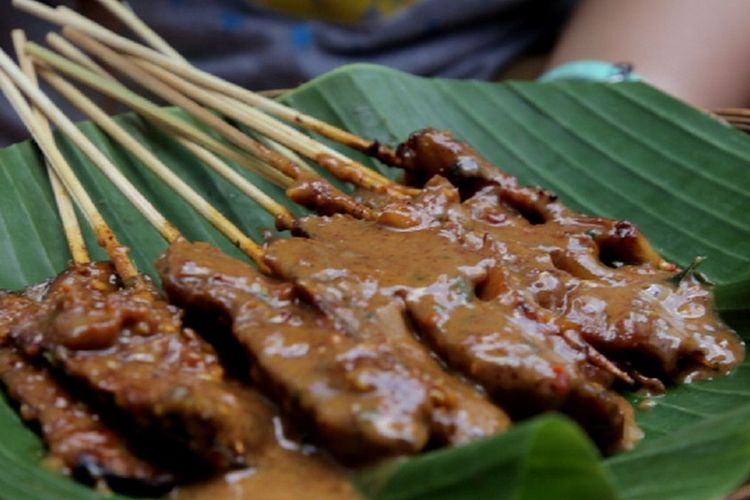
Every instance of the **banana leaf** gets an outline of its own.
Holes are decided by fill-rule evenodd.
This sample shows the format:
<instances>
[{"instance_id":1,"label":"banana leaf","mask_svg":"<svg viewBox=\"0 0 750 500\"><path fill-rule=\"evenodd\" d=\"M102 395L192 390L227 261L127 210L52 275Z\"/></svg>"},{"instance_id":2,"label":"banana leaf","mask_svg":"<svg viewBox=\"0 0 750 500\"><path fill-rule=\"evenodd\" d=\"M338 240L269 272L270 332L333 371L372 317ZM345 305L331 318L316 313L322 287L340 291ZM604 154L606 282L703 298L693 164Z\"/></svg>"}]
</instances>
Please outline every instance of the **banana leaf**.
<instances>
[{"instance_id":1,"label":"banana leaf","mask_svg":"<svg viewBox=\"0 0 750 500\"><path fill-rule=\"evenodd\" d=\"M357 65L338 70L306 84L284 98L288 104L365 136L393 145L421 126L446 128L478 149L488 159L525 182L556 191L569 206L587 213L630 220L638 225L665 257L685 266L696 256L708 257L700 270L714 282L720 311L744 338L750 337L750 265L750 138L640 82L611 85L588 83L493 83L422 79L375 66ZM413 459L395 461L359 473L355 483L368 497L388 499L447 498L636 498L640 499L719 498L739 487L750 475L750 365L746 362L730 376L669 389L665 395L654 397L648 411L637 410L637 419L647 436L634 450L603 459L575 424L561 416L542 416L501 435L460 448L435 451ZM0 150L0 287L16 289L48 278L63 270L69 257L40 154L28 141ZM8 401L0 401L0 498L96 498L100 495L42 466L43 446L33 432L23 425ZM121 123L256 241L274 220L226 182L204 168L178 143L129 113L118 118ZM158 234L75 148L58 136L59 145L142 271L153 274L153 261L167 247ZM238 251L123 149L88 122L80 127L189 239L207 241L238 257ZM238 168L241 172L286 205L281 190ZM86 237L96 257L105 258L87 228ZM398 172L352 154L392 177ZM640 396L630 396L638 408Z\"/></svg>"}]
</instances>

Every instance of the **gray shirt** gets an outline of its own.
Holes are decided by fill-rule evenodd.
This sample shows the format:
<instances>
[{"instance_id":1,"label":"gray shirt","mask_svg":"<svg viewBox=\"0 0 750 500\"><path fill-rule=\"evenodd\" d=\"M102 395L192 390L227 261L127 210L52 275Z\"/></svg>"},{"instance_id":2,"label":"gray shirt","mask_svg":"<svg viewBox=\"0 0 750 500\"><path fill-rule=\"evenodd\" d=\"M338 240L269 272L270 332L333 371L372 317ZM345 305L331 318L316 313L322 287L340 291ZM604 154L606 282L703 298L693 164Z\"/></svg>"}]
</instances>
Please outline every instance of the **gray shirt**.
<instances>
[{"instance_id":1,"label":"gray shirt","mask_svg":"<svg viewBox=\"0 0 750 500\"><path fill-rule=\"evenodd\" d=\"M243 0L129 0L130 4L137 14L193 63L208 71L252 89L287 88L308 80L340 65L355 62L372 62L422 75L458 78L491 79L511 60L520 54L550 43L569 12L572 1L535 0L419 0L387 16L374 9L368 10L357 22L342 24L285 16ZM32 39L40 40L53 27L6 6L0 21L0 33L7 34L12 28L23 27ZM16 141L28 136L4 99L0 104L0 145ZM11 50L9 36L4 34L3 49ZM67 106L63 107L75 118L81 118Z\"/></svg>"}]
</instances>

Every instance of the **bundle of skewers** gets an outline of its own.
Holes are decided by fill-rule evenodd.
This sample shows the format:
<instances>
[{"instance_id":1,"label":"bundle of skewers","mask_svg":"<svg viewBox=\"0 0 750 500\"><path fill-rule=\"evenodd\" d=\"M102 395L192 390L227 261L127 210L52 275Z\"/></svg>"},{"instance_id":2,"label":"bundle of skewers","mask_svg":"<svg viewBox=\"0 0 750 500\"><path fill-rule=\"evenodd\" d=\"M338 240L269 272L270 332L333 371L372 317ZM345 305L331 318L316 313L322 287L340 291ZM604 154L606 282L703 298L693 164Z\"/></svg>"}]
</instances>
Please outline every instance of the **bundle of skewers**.
<instances>
[{"instance_id":1,"label":"bundle of skewers","mask_svg":"<svg viewBox=\"0 0 750 500\"><path fill-rule=\"evenodd\" d=\"M720 108L718 109L712 109L711 113L729 125L750 134L750 109L738 108Z\"/></svg>"},{"instance_id":2,"label":"bundle of skewers","mask_svg":"<svg viewBox=\"0 0 750 500\"><path fill-rule=\"evenodd\" d=\"M621 390L664 391L666 386L730 372L744 357L743 343L712 311L710 290L691 267L683 270L661 258L633 224L574 213L547 191L523 186L446 131L417 130L396 149L357 136L195 68L121 4L113 0L99 0L148 45L125 38L64 7L52 8L30 0L13 0L16 6L64 28L46 37L52 51L13 33L18 63L0 53L0 85L44 155L70 250L71 266L49 282L0 295L0 380L26 420L38 427L52 458L70 475L120 492L152 494L237 470L252 470L255 478L266 475L313 496L352 496L345 470L438 447L459 445L506 431L512 423L547 411L561 411L579 423L607 454L634 446L641 434ZM184 148L275 217L277 229L292 230L293 237L253 241L83 93L73 82L121 102L176 139ZM188 241L37 86L37 74L176 192L253 261L232 258L206 243ZM164 291L139 272L60 152L48 120L93 162L170 244L156 264ZM403 171L403 182L394 182L305 133L313 132ZM314 213L301 219L236 171L237 167L250 170L282 188L289 199ZM76 203L111 260L91 263L72 204ZM116 73L185 112L177 115L116 80ZM340 189L324 178L321 169L354 189Z\"/></svg>"}]
</instances>

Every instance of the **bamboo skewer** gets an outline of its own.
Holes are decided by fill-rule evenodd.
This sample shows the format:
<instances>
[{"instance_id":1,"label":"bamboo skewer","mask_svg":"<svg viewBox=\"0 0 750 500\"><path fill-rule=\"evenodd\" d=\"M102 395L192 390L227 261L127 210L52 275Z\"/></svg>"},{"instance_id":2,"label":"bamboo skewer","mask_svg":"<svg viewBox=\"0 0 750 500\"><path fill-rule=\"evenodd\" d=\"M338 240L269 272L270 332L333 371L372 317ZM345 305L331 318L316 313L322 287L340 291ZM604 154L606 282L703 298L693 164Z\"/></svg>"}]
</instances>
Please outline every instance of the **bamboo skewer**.
<instances>
[{"instance_id":1,"label":"bamboo skewer","mask_svg":"<svg viewBox=\"0 0 750 500\"><path fill-rule=\"evenodd\" d=\"M257 140L293 162L301 169L309 173L314 174L315 172L299 155L292 150L264 136L258 136Z\"/></svg>"},{"instance_id":2,"label":"bamboo skewer","mask_svg":"<svg viewBox=\"0 0 750 500\"><path fill-rule=\"evenodd\" d=\"M187 200L189 204L205 217L242 250L264 268L262 249L179 178L149 151L123 129L94 103L62 78L48 70L42 70L42 76L112 136L131 151L166 183ZM103 155L98 157L94 155L91 159L96 165L131 202L160 232L168 242L174 242L181 236L180 232L158 213L159 219L150 215L153 209L142 197L134 197L128 194L138 190L123 177L119 183L114 180L123 175ZM68 166L69 179L71 190L75 188L88 203L85 212L91 214L92 225L116 266L126 253L113 234ZM19 107L19 114L30 117L37 137L42 140L44 129L34 120L30 108L27 112L22 109L25 102L12 82L7 83L13 88L8 92L13 98L13 102L23 102ZM124 280L136 277L138 272L127 258L122 273L118 272ZM0 63L5 71L13 71L12 64L8 65L0 53ZM55 146L50 147L51 133L45 142L45 148L57 150ZM37 89L41 97L47 97ZM77 143L80 148L84 144ZM55 157L54 150L50 154ZM132 269L128 270L128 264Z\"/></svg>"},{"instance_id":3,"label":"bamboo skewer","mask_svg":"<svg viewBox=\"0 0 750 500\"><path fill-rule=\"evenodd\" d=\"M44 128L37 122L32 111L19 90L9 76L4 68L0 72L0 87L17 113L31 133L35 140L69 192L80 208L96 235L98 243L108 254L118 274L125 283L138 279L138 271L128 257L127 248L122 246L107 224L53 141L46 136ZM0 52L0 58L7 57L4 52Z\"/></svg>"},{"instance_id":4,"label":"bamboo skewer","mask_svg":"<svg viewBox=\"0 0 750 500\"><path fill-rule=\"evenodd\" d=\"M83 237L72 200L50 162L49 158L45 155L44 159L55 201L73 263L88 263L90 259ZM22 70L33 84L37 86L37 79L33 64L24 51L26 36L24 30L12 30L12 39L19 63ZM32 107L32 112L36 121L44 136L45 141L54 142L54 137L44 114L37 107Z\"/></svg>"},{"instance_id":5,"label":"bamboo skewer","mask_svg":"<svg viewBox=\"0 0 750 500\"><path fill-rule=\"evenodd\" d=\"M243 193L262 207L276 218L277 226L284 229L290 229L294 226L295 220L292 214L282 205L277 202L245 178L240 175L233 169L218 157L198 144L182 137L176 137L177 141L190 151L200 160L214 170ZM53 86L57 83L70 89L70 95L83 94L59 76L47 70L45 77L52 77L56 82L49 81ZM80 52L91 63L88 68L96 72L115 80L85 54ZM48 41L54 37L68 44L75 50L79 50L63 38L53 33L49 33L47 37ZM275 143L269 142L269 147L284 147ZM62 92L61 87L56 87L58 91ZM81 63L85 64L86 60L81 59Z\"/></svg>"},{"instance_id":6,"label":"bamboo skewer","mask_svg":"<svg viewBox=\"0 0 750 500\"><path fill-rule=\"evenodd\" d=\"M142 205L145 210L144 214L151 222L160 227L166 232L164 237L171 237L171 233L178 233L144 196L133 187L127 179L111 162L73 123L57 106L26 77L4 51L0 50L0 66L13 81L46 116L57 125L60 130L94 163L98 166L102 165L110 168L103 169L103 173L116 185L121 188L124 195L135 205Z\"/></svg>"},{"instance_id":7,"label":"bamboo skewer","mask_svg":"<svg viewBox=\"0 0 750 500\"><path fill-rule=\"evenodd\" d=\"M87 114L108 133L132 152L157 175L244 252L256 261L260 267L265 269L265 264L262 260L263 252L260 246L254 242L178 177L147 149L131 136L110 117L94 103L62 78L48 70L41 70L42 76L67 98ZM88 202L85 212L91 214L91 221L99 239L103 242L114 264L126 267L118 272L123 279L135 278L138 274L133 265L127 258L125 263L119 262L127 252L119 243L68 166L70 181L77 190ZM124 182L113 181L121 174L111 162L101 160L104 156L91 158L97 166L131 202L157 229L168 242L173 242L182 236L180 232L159 214L161 220L149 216L153 208L135 198L128 196L128 192L137 190L126 178ZM8 82L16 93L10 90L10 95L14 97L13 102L25 102L11 82ZM35 120L33 126L38 137L43 137L44 130ZM19 114L33 118L30 108L27 113L20 109ZM285 219L294 221L289 213ZM284 218L284 214L277 214L278 219ZM44 146L49 149L49 140ZM55 157L54 151L49 154ZM0 58L0 64L5 64ZM133 268L128 270L127 265Z\"/></svg>"},{"instance_id":8,"label":"bamboo skewer","mask_svg":"<svg viewBox=\"0 0 750 500\"><path fill-rule=\"evenodd\" d=\"M295 225L295 220L293 215L282 205L277 202L245 178L240 175L214 154L194 143L183 138L177 138L180 143L200 160L215 171L238 189L244 194L257 203L264 209L275 217L277 222L277 226L283 229L292 229Z\"/></svg>"},{"instance_id":9,"label":"bamboo skewer","mask_svg":"<svg viewBox=\"0 0 750 500\"><path fill-rule=\"evenodd\" d=\"M212 206L200 195L165 165L151 152L125 130L92 101L72 85L60 76L44 69L40 72L43 78L105 131L135 156L164 182L184 199L242 251L262 266L262 249L222 214ZM284 213L274 213L276 217L280 219L287 215L291 220L291 215Z\"/></svg>"},{"instance_id":10,"label":"bamboo skewer","mask_svg":"<svg viewBox=\"0 0 750 500\"><path fill-rule=\"evenodd\" d=\"M33 85L38 86L38 80L33 63L24 50L27 39L25 32L20 29L14 29L11 33L11 37L18 62L18 64L22 71L32 83ZM46 118L42 112L38 107L31 105L30 107L40 128L46 131L46 136L52 136L52 131Z\"/></svg>"},{"instance_id":11,"label":"bamboo skewer","mask_svg":"<svg viewBox=\"0 0 750 500\"><path fill-rule=\"evenodd\" d=\"M244 108L255 114L261 122L265 121L267 127L264 132L274 134L279 125L285 128L293 134L295 134L308 144L312 146L312 150L308 152L310 157L314 153L320 153L314 157L315 159L337 173L346 180L352 181L359 185L362 185L368 188L381 190L383 184L378 183L372 184L369 180L380 178L379 174L361 165L357 168L352 165L352 161L334 150L315 150L324 146L312 140L308 137L291 128L284 125L270 117L237 101L232 102L231 98L214 93L215 98L214 104L227 114L231 114L231 111L237 107ZM384 184L388 187L388 192L395 195L403 196L403 192L407 192L411 195L413 190L392 182L386 179ZM88 49L91 50L92 46L98 46L100 57L104 56L109 61L115 59L119 56L111 51L107 52L107 48L90 39ZM64 15L70 16L80 20L84 18L72 12L63 12ZM66 33L75 37L76 35L75 31L68 28ZM144 80L142 73L134 75L141 81ZM87 37L79 35L79 43L82 38L85 44ZM177 104L187 105L187 100ZM243 119L243 117L236 114L232 116ZM212 155L202 155L209 158ZM293 172L287 171L291 174L297 176ZM208 164L211 165L216 162L212 162ZM223 126L225 122L220 122ZM274 137L279 138L278 134ZM45 6L40 8L44 10ZM233 108L230 103L236 107ZM178 83L182 81L178 79ZM203 89L198 89L199 92Z\"/></svg>"},{"instance_id":12,"label":"bamboo skewer","mask_svg":"<svg viewBox=\"0 0 750 500\"><path fill-rule=\"evenodd\" d=\"M276 217L280 227L287 228L293 227L294 221L290 214L282 212L283 208L277 203L269 197L265 195L248 181L240 176L229 167L225 165L221 162L208 151L198 151L195 147L187 146L195 155L201 158L206 164L235 185ZM257 113L267 118L266 116L254 109L251 109L252 112ZM105 52L98 55L113 57ZM300 134L305 139L317 145L304 135ZM301 172L297 171L294 175L299 178ZM63 67L57 63L55 67ZM35 54L32 46L30 50ZM92 40L94 44L101 45ZM336 190L331 185L331 190ZM292 130L293 132L299 134L299 132Z\"/></svg>"},{"instance_id":13,"label":"bamboo skewer","mask_svg":"<svg viewBox=\"0 0 750 500\"><path fill-rule=\"evenodd\" d=\"M49 46L72 61L96 73L113 81L117 81L109 72L78 48L63 37L56 33L51 32L46 35L45 39Z\"/></svg>"},{"instance_id":14,"label":"bamboo skewer","mask_svg":"<svg viewBox=\"0 0 750 500\"><path fill-rule=\"evenodd\" d=\"M280 228L290 229L294 227L295 223L294 217L281 205L260 190L246 179L240 175L214 155L198 145L178 137L178 139L181 143L196 156L207 165L221 175L245 194L259 204L276 218L277 224ZM76 92L74 88L67 93ZM255 109L251 111L258 113Z\"/></svg>"},{"instance_id":15,"label":"bamboo skewer","mask_svg":"<svg viewBox=\"0 0 750 500\"><path fill-rule=\"evenodd\" d=\"M252 258L263 272L270 272L265 262L263 249L246 235L166 166L152 153L121 127L98 106L62 77L47 69L41 69L40 73L44 79L106 132L136 156L164 182L168 185L199 213L211 223L247 255ZM223 173L228 177L236 176L245 181L244 186L254 191L252 198L258 195L267 199L267 203L259 203L277 219L281 227L292 228L295 224L295 218L288 210L263 193L225 164L218 158L199 146L184 139L179 139L188 149L195 153L198 158L209 164L218 171L226 170L232 174ZM162 235L171 243L181 236L178 232L168 235L162 231ZM108 165L96 165L102 170L115 167ZM137 203L135 207L141 211L145 208Z\"/></svg>"},{"instance_id":16,"label":"bamboo skewer","mask_svg":"<svg viewBox=\"0 0 750 500\"><path fill-rule=\"evenodd\" d=\"M254 140L241 131L231 126L211 111L165 84L126 58L88 36L78 31L66 28L63 33L67 38L127 76L140 85L169 102L182 108L196 118L205 123L236 146L269 163L293 180L299 176L299 168L288 160Z\"/></svg>"},{"instance_id":17,"label":"bamboo skewer","mask_svg":"<svg viewBox=\"0 0 750 500\"><path fill-rule=\"evenodd\" d=\"M337 151L314 140L291 127L254 108L234 99L201 88L194 84L180 78L153 63L140 59L130 58L140 66L169 85L206 106L210 107L239 122L315 161L325 168L329 169L340 179L368 189L377 190L385 190L397 195L402 193L403 187L391 182L383 183L373 170L357 163Z\"/></svg>"},{"instance_id":18,"label":"bamboo skewer","mask_svg":"<svg viewBox=\"0 0 750 500\"><path fill-rule=\"evenodd\" d=\"M133 139L92 102L65 80L47 70L41 71L48 81L92 118L110 134L141 158L148 166L162 170L161 176L164 181L170 175L175 178L168 180L171 186L185 195L186 190L177 184L185 184L147 150ZM287 228L293 228L295 220L291 213L225 164L218 158L208 151L195 144L183 139L177 139L199 158L238 187L241 191L260 204L263 208L276 217L280 227ZM253 243L241 235L238 230L226 229L225 233L233 241L241 243L241 248L248 250L248 254L260 264L261 250ZM190 201L193 206L210 220L216 221L219 214L207 204L201 204L196 194Z\"/></svg>"},{"instance_id":19,"label":"bamboo skewer","mask_svg":"<svg viewBox=\"0 0 750 500\"><path fill-rule=\"evenodd\" d=\"M29 54L37 60L47 64L94 89L127 105L150 120L174 133L187 137L226 159L233 161L283 187L289 187L292 182L290 178L240 151L221 142L172 114L154 103L131 91L122 85L68 60L51 51L30 41L26 46Z\"/></svg>"},{"instance_id":20,"label":"bamboo skewer","mask_svg":"<svg viewBox=\"0 0 750 500\"><path fill-rule=\"evenodd\" d=\"M169 69L195 82L215 90L291 123L299 125L306 129L320 134L339 143L369 154L374 154L390 164L396 156L393 151L375 141L365 139L318 119L295 110L263 95L256 93L203 71L190 64L180 55L179 59L173 58L172 64L168 65ZM149 60L155 58L155 62L160 64L165 61L164 57L172 57L159 49L154 50L122 37L93 21L64 6L60 6L55 10L67 17L65 22L72 24L76 23L80 26L87 22L91 24L90 35L109 45ZM15 0L25 3L29 0ZM151 33L155 33L148 28Z\"/></svg>"},{"instance_id":21,"label":"bamboo skewer","mask_svg":"<svg viewBox=\"0 0 750 500\"><path fill-rule=\"evenodd\" d=\"M387 162L396 157L393 152L374 141L364 139L327 123L292 109L280 103L210 74L180 60L171 57L121 36L65 7L54 9L33 0L13 0L13 5L21 10L58 25L69 25L114 48L154 62L198 84L218 91L285 120L311 130L340 143L369 154L374 154Z\"/></svg>"},{"instance_id":22,"label":"bamboo skewer","mask_svg":"<svg viewBox=\"0 0 750 500\"><path fill-rule=\"evenodd\" d=\"M119 19L137 35L152 47L160 52L177 60L187 63L181 54L177 51L160 36L144 23L128 6L121 2L116 0L96 0L107 9Z\"/></svg>"},{"instance_id":23,"label":"bamboo skewer","mask_svg":"<svg viewBox=\"0 0 750 500\"><path fill-rule=\"evenodd\" d=\"M263 260L264 250L246 235L166 166L158 158L115 122L111 117L66 80L49 70L42 69L40 73L43 78L105 131L137 157L164 182L168 185L199 213L247 255L253 259L261 270L267 272L268 268ZM265 204L264 208L273 214L279 221L283 221L291 227L294 223L294 218L286 209L262 193L271 203ZM165 231L164 226L157 225L154 220L149 220L170 244L182 236L177 230ZM134 203L135 207L144 214L147 209L144 205ZM101 164L97 167L103 170L116 167L110 164ZM184 141L210 155L211 153L188 141ZM213 161L223 164L217 157L213 156ZM122 186L116 184L117 189L122 190ZM166 224L172 227L165 219Z\"/></svg>"}]
</instances>

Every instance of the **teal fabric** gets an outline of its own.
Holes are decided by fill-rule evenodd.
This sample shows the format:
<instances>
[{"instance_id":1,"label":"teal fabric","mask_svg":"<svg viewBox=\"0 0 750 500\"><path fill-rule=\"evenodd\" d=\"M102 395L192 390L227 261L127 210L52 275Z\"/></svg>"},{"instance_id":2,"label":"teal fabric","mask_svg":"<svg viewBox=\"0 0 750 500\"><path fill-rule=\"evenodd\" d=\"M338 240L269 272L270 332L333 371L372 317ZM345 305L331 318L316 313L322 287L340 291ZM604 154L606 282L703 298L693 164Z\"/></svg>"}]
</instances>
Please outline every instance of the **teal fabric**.
<instances>
[{"instance_id":1,"label":"teal fabric","mask_svg":"<svg viewBox=\"0 0 750 500\"><path fill-rule=\"evenodd\" d=\"M626 81L640 81L641 79L638 75L632 72L632 67L627 64L614 64L609 62L596 60L583 60L566 63L556 67L548 71L539 78L539 81L552 81L579 80L616 83Z\"/></svg>"}]
</instances>

